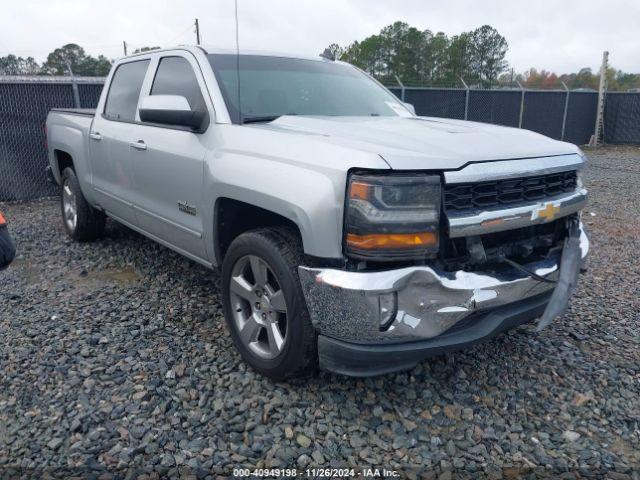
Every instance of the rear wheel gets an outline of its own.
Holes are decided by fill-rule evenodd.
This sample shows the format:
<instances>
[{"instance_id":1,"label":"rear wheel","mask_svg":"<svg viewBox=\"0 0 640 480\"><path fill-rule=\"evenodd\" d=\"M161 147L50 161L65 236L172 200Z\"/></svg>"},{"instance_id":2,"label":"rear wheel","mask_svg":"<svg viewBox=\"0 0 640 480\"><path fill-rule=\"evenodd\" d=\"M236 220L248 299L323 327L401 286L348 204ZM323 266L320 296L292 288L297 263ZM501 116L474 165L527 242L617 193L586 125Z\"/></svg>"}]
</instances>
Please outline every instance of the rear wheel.
<instances>
[{"instance_id":1,"label":"rear wheel","mask_svg":"<svg viewBox=\"0 0 640 480\"><path fill-rule=\"evenodd\" d=\"M310 320L298 278L297 269L301 262L301 247L297 236L285 229L271 228L247 232L236 238L229 247L223 263L223 303L227 324L236 347L246 362L259 372L274 379L282 379L309 374L316 370L317 358L317 344L316 335Z\"/></svg>"},{"instance_id":2,"label":"rear wheel","mask_svg":"<svg viewBox=\"0 0 640 480\"><path fill-rule=\"evenodd\" d=\"M94 208L88 203L83 195L77 178L73 169L69 167L62 172L61 196L61 208L64 227L70 237L75 240L82 242L94 240L102 236L105 225L105 217L104 213Z\"/></svg>"}]
</instances>

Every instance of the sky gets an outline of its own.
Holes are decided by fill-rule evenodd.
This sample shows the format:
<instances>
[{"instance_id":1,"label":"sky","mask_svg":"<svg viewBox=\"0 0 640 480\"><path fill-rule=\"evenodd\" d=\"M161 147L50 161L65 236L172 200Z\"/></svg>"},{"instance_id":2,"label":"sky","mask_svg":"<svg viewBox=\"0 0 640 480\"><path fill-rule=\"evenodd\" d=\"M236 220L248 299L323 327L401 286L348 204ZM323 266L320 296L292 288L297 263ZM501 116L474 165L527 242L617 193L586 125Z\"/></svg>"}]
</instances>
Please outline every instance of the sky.
<instances>
[{"instance_id":1,"label":"sky","mask_svg":"<svg viewBox=\"0 0 640 480\"><path fill-rule=\"evenodd\" d=\"M583 67L599 68L603 50L609 50L611 66L627 72L640 72L640 0L538 0L532 1L510 0L238 0L240 48L256 49L316 55L333 42L344 46L378 32L385 26L400 20L418 28L444 32L449 36L487 24L496 28L509 42L507 60L517 73L533 67L553 71L559 74L576 71ZM224 48L235 48L234 0L188 0L174 1L152 0L28 0L24 1L0 0L0 9L3 19L0 31L0 57L12 53L21 56L32 56L41 63L50 51L67 43L78 43L91 55L105 54L109 59L123 56L122 42L126 40L132 49L143 46L170 46L195 43L194 18L199 18L203 45Z\"/></svg>"}]
</instances>

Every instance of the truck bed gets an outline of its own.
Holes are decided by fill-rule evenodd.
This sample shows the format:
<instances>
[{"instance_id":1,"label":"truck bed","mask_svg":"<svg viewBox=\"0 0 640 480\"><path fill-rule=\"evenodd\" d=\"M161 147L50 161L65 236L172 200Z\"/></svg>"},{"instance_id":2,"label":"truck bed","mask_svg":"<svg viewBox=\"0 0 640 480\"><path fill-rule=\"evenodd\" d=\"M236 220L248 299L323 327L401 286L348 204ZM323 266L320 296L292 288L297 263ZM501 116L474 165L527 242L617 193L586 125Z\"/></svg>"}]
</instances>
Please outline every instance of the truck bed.
<instances>
[{"instance_id":1,"label":"truck bed","mask_svg":"<svg viewBox=\"0 0 640 480\"><path fill-rule=\"evenodd\" d=\"M50 110L52 111L85 116L94 117L96 109L84 108L54 108Z\"/></svg>"},{"instance_id":2,"label":"truck bed","mask_svg":"<svg viewBox=\"0 0 640 480\"><path fill-rule=\"evenodd\" d=\"M49 161L53 177L59 185L61 181L60 174L57 163L57 157L55 153L57 149L66 153L74 159L74 166L78 175L87 175L89 162L88 153L89 134L93 120L95 109L56 108L50 111L47 117L46 125L49 150Z\"/></svg>"}]
</instances>

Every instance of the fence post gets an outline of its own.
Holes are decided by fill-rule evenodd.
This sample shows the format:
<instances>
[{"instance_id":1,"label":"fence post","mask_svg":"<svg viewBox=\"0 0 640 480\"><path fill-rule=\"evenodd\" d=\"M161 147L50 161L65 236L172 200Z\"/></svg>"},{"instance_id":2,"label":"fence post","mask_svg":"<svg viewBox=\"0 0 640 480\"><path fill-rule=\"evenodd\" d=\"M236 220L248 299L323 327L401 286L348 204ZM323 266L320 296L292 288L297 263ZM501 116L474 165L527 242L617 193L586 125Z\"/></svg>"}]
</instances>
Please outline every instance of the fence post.
<instances>
[{"instance_id":1,"label":"fence post","mask_svg":"<svg viewBox=\"0 0 640 480\"><path fill-rule=\"evenodd\" d=\"M462 76L459 77L465 89L465 103L464 116L464 120L468 120L468 115L469 99L470 93L468 85L467 85Z\"/></svg>"},{"instance_id":2,"label":"fence post","mask_svg":"<svg viewBox=\"0 0 640 480\"><path fill-rule=\"evenodd\" d=\"M570 91L565 82L561 81L562 84L566 92L565 102L564 109L562 125L561 136L561 141L564 141L565 135L566 122L567 118L568 110L569 103Z\"/></svg>"},{"instance_id":3,"label":"fence post","mask_svg":"<svg viewBox=\"0 0 640 480\"><path fill-rule=\"evenodd\" d=\"M609 52L604 50L600 72L600 78L597 105L597 111L595 127L590 146L598 146L601 142L601 135L603 135L603 124L604 106L607 87L607 78L606 78L608 66L608 58Z\"/></svg>"},{"instance_id":4,"label":"fence post","mask_svg":"<svg viewBox=\"0 0 640 480\"><path fill-rule=\"evenodd\" d=\"M518 128L522 128L523 118L524 108L525 94L525 90L521 83L520 82L516 80L516 82L520 88L521 90L521 100L520 104L519 123Z\"/></svg>"},{"instance_id":5,"label":"fence post","mask_svg":"<svg viewBox=\"0 0 640 480\"><path fill-rule=\"evenodd\" d=\"M81 106L79 94L79 90L75 77L71 68L71 64L67 63L67 68L69 73L71 77L73 94L74 98L74 102L75 108L81 108Z\"/></svg>"},{"instance_id":6,"label":"fence post","mask_svg":"<svg viewBox=\"0 0 640 480\"><path fill-rule=\"evenodd\" d=\"M395 78L398 84L400 85L401 89L401 101L404 102L405 102L405 87L402 82L398 76L399 75L395 75Z\"/></svg>"}]
</instances>

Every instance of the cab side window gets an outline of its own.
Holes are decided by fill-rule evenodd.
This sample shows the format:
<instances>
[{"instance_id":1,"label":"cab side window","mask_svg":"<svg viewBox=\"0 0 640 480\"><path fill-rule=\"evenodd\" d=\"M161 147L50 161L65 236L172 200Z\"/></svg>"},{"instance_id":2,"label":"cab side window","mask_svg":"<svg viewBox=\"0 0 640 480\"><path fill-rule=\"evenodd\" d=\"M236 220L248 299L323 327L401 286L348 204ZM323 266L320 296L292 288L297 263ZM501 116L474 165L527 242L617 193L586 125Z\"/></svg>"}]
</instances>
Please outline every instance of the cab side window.
<instances>
[{"instance_id":1,"label":"cab side window","mask_svg":"<svg viewBox=\"0 0 640 480\"><path fill-rule=\"evenodd\" d=\"M150 62L149 60L142 60L122 64L118 66L113 76L109 89L105 106L104 114L109 119L127 121L134 121L140 93L147 69Z\"/></svg>"},{"instance_id":2,"label":"cab side window","mask_svg":"<svg viewBox=\"0 0 640 480\"><path fill-rule=\"evenodd\" d=\"M192 110L206 112L207 108L199 85L193 69L188 61L182 57L163 57L160 62L153 83L151 91L151 95L178 95L186 98Z\"/></svg>"}]
</instances>

